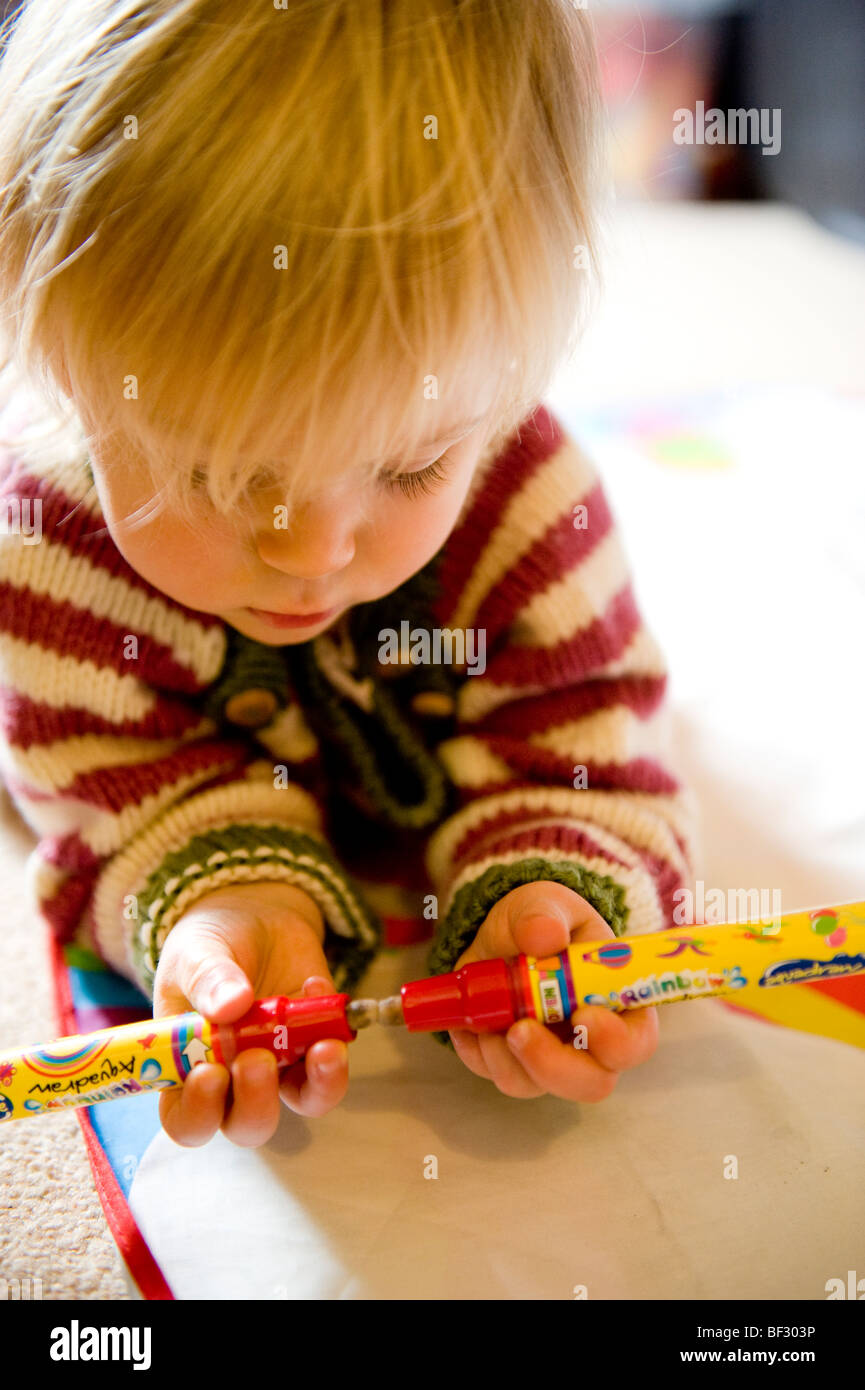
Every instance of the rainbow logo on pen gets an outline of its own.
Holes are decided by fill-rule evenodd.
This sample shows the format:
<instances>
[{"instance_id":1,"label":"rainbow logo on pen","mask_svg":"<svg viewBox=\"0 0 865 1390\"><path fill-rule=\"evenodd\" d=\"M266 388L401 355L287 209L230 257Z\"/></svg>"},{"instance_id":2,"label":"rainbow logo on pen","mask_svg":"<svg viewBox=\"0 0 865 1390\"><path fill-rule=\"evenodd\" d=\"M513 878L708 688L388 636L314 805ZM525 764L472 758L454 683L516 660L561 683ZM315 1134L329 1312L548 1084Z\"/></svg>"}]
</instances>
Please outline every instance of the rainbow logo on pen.
<instances>
[{"instance_id":1,"label":"rainbow logo on pen","mask_svg":"<svg viewBox=\"0 0 865 1390\"><path fill-rule=\"evenodd\" d=\"M111 1038L101 1037L98 1042L93 1043L86 1039L76 1037L65 1040L60 1039L49 1046L24 1054L23 1060L35 1073L55 1079L75 1075L98 1059L108 1046Z\"/></svg>"},{"instance_id":2,"label":"rainbow logo on pen","mask_svg":"<svg viewBox=\"0 0 865 1390\"><path fill-rule=\"evenodd\" d=\"M142 1037L129 1039L129 1048L140 1053L142 1074L159 1075L167 1062L166 1051L170 1056L179 1080L184 1080L198 1060L205 1060L212 1046L209 1024L196 1014L181 1015L171 1030L170 1038L155 1032L153 1020L141 1027ZM100 1033L96 1040L79 1036L54 1041L48 1046L23 1054L22 1061L36 1075L56 1080L79 1076L97 1063L109 1047L119 1040L114 1033Z\"/></svg>"}]
</instances>

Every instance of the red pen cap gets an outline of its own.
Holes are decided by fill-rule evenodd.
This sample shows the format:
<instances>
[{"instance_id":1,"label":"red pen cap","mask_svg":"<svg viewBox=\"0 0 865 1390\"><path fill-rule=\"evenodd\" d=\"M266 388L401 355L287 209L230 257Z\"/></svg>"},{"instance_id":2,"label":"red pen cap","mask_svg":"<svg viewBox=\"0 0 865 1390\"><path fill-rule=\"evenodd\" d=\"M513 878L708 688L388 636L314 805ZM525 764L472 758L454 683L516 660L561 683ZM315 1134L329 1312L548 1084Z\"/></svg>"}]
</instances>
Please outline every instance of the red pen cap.
<instances>
[{"instance_id":1,"label":"red pen cap","mask_svg":"<svg viewBox=\"0 0 865 1390\"><path fill-rule=\"evenodd\" d=\"M280 1065L291 1064L300 1059L317 1040L334 1038L349 1042L357 1036L347 1022L345 1010L351 996L345 993L290 999L284 995L257 1000L244 1015L234 1023L219 1025L221 1034L232 1032L223 1045L223 1052L229 1052L232 1042L236 1051L259 1047L273 1051ZM285 1029L284 1034L277 1035L277 1028Z\"/></svg>"},{"instance_id":2,"label":"red pen cap","mask_svg":"<svg viewBox=\"0 0 865 1390\"><path fill-rule=\"evenodd\" d=\"M510 970L507 962L501 959L470 963L457 971L406 984L401 989L404 1019L409 1031L429 1031L461 1028L476 1032L504 1032L519 1015L518 1005L512 991Z\"/></svg>"}]
</instances>

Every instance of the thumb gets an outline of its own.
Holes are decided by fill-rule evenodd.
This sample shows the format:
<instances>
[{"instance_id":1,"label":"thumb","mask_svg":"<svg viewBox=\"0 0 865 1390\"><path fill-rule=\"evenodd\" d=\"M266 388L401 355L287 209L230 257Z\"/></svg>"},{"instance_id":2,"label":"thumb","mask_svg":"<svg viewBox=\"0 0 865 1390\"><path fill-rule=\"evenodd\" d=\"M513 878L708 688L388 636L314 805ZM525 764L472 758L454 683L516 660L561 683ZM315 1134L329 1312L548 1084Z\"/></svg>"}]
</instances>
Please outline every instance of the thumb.
<instances>
[{"instance_id":1,"label":"thumb","mask_svg":"<svg viewBox=\"0 0 865 1390\"><path fill-rule=\"evenodd\" d=\"M229 945L208 932L198 933L194 930L187 933L174 961L173 978L166 984L160 1004L163 1013L182 1012L190 1008L217 1022L235 1021L250 1008L254 1000L253 986L235 958Z\"/></svg>"},{"instance_id":2,"label":"thumb","mask_svg":"<svg viewBox=\"0 0 865 1390\"><path fill-rule=\"evenodd\" d=\"M542 881L522 886L529 891L515 896L505 906L506 931L517 951L540 957L556 954L566 948L570 939L570 911L555 890L560 885L554 885L552 892Z\"/></svg>"},{"instance_id":3,"label":"thumb","mask_svg":"<svg viewBox=\"0 0 865 1390\"><path fill-rule=\"evenodd\" d=\"M557 954L566 948L572 939L578 939L587 932L602 939L615 934L596 910L576 892L554 881L534 880L513 889L493 905L473 945L458 964L470 959L484 959L499 955L507 957L523 953L541 958Z\"/></svg>"},{"instance_id":4,"label":"thumb","mask_svg":"<svg viewBox=\"0 0 865 1390\"><path fill-rule=\"evenodd\" d=\"M470 962L500 957L510 958L522 952L540 957L557 953L567 946L569 939L568 920L559 895L556 890L559 886L534 881L511 890L493 904L474 941L458 960L455 968Z\"/></svg>"}]
</instances>

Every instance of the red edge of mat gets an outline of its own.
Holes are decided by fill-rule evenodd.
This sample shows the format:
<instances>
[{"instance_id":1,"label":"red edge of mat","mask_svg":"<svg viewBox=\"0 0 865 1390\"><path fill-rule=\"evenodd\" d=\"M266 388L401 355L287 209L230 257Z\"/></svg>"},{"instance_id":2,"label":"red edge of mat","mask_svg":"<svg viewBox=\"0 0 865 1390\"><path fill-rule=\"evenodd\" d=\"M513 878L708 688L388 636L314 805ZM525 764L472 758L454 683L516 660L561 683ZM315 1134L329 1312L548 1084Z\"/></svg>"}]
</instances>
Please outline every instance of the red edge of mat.
<instances>
[{"instance_id":1,"label":"red edge of mat","mask_svg":"<svg viewBox=\"0 0 865 1390\"><path fill-rule=\"evenodd\" d=\"M76 1109L87 1150L96 1189L111 1232L130 1273L145 1300L174 1300L174 1296L140 1230L93 1128L88 1107L80 1107ZM54 989L55 1014L58 1021L59 1035L71 1035L78 1030L62 946L48 926L47 930L49 958Z\"/></svg>"}]
</instances>

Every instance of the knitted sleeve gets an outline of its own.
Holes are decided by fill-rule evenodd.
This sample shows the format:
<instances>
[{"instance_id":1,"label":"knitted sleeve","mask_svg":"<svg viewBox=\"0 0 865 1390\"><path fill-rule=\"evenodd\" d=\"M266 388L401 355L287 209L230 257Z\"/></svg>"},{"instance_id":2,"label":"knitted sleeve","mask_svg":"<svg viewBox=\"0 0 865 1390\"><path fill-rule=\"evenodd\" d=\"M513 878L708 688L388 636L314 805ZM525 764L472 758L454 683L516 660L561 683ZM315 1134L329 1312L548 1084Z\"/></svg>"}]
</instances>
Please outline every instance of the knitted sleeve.
<instances>
[{"instance_id":1,"label":"knitted sleeve","mask_svg":"<svg viewBox=\"0 0 865 1390\"><path fill-rule=\"evenodd\" d=\"M450 970L473 939L493 903L523 882L549 878L570 887L593 905L617 934L650 932L672 924L673 893L690 879L695 848L696 804L669 766L665 702L667 674L660 650L642 622L614 519L594 468L543 406L521 428L489 476L473 509L450 539L439 618L450 627L474 630L474 650L485 649L485 661L458 686L455 730L436 749L458 794L457 808L433 833L427 845L427 869L438 893L439 919L428 966L434 974Z\"/></svg>"},{"instance_id":2,"label":"knitted sleeve","mask_svg":"<svg viewBox=\"0 0 865 1390\"><path fill-rule=\"evenodd\" d=\"M19 515L39 515L39 534L10 526L0 538L0 771L19 812L39 838L28 865L30 893L59 939L79 938L150 996L165 936L194 901L219 886L251 880L280 880L300 886L318 903L326 924L325 948L336 986L349 989L374 955L381 937L381 924L331 851L324 832L325 812L315 770L318 749L289 705L256 742L214 717L227 640L221 621L178 605L137 576L114 548L80 471L60 469L52 481L8 464L0 479L0 504Z\"/></svg>"}]
</instances>

